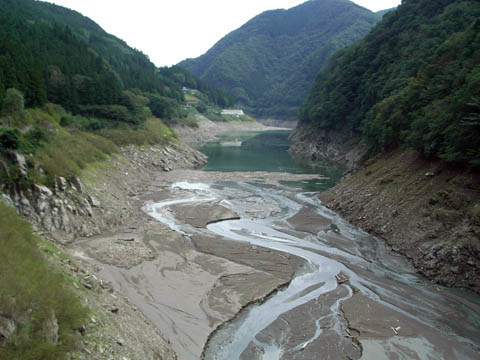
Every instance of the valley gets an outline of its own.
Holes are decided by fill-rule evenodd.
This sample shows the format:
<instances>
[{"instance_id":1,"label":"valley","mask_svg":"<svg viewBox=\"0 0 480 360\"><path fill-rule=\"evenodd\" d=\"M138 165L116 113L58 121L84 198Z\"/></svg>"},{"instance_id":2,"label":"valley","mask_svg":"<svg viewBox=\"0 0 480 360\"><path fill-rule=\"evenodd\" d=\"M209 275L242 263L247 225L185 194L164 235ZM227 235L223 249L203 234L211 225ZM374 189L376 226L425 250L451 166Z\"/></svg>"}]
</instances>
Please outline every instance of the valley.
<instances>
[{"instance_id":1,"label":"valley","mask_svg":"<svg viewBox=\"0 0 480 360\"><path fill-rule=\"evenodd\" d=\"M147 192L134 198L136 211L129 221L107 233L76 241L67 247L74 258L95 265L101 277L107 280L145 314L171 342L174 350L181 359L289 359L321 359L326 354L334 359L347 354L351 359L389 359L396 356L435 356L447 359L457 357L475 360L479 342L476 329L479 319L477 299L459 290L452 290L428 283L417 276L413 267L401 257L391 252L383 242L354 227L323 205L314 193L282 185L283 181L323 180L320 174L293 174L267 171L247 172L221 172L178 169L155 176Z\"/></svg>"},{"instance_id":2,"label":"valley","mask_svg":"<svg viewBox=\"0 0 480 360\"><path fill-rule=\"evenodd\" d=\"M88 359L99 360L312 360L316 359L383 360L479 359L480 350L480 16L480 2L471 0L403 0L398 7L376 11L349 0L309 0L286 9L264 9L260 13L224 36L202 55L163 67L151 61L149 56L73 9L35 0L0 0L0 358L12 360ZM188 45L175 39L183 31L193 36L241 14L219 15L225 2L214 11L217 20L207 23L205 2L194 15L204 23L195 29L187 16L195 8L192 1L166 34L156 29L173 18L173 2L140 2L130 5L131 14L121 24L132 32L143 29L136 21L155 26L141 37L150 39L166 57ZM105 3L98 3L92 14L107 7L109 20L119 20Z\"/></svg>"}]
</instances>

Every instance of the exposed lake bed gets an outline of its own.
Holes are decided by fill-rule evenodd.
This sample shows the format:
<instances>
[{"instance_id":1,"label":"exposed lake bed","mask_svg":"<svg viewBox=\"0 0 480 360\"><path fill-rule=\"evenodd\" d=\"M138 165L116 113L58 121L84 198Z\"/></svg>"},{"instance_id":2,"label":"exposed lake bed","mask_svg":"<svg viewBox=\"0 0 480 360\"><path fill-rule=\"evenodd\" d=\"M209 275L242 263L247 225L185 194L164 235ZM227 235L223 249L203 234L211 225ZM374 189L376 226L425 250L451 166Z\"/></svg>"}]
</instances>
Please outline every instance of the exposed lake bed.
<instances>
[{"instance_id":1,"label":"exposed lake bed","mask_svg":"<svg viewBox=\"0 0 480 360\"><path fill-rule=\"evenodd\" d=\"M318 358L385 359L476 358L480 341L477 329L479 324L478 299L430 284L414 275L414 270L406 261L388 252L382 242L354 228L323 206L314 193L287 186L285 182L318 181L325 177L317 173L303 174L264 171L230 172L175 170L161 175L146 193L134 199L138 212L119 230L76 243L71 252L101 268L101 275L132 301L170 340L180 359L198 359L202 354L207 359L314 359ZM104 254L117 254L111 259Z\"/></svg>"}]
</instances>

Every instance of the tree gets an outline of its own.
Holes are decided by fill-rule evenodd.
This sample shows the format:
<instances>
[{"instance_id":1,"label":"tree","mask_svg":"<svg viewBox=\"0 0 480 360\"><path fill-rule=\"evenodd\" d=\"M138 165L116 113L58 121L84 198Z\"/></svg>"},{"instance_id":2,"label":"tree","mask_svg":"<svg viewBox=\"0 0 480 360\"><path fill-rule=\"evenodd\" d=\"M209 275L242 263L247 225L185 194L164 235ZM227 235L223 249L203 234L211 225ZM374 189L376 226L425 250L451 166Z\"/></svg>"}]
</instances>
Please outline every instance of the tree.
<instances>
[{"instance_id":1,"label":"tree","mask_svg":"<svg viewBox=\"0 0 480 360\"><path fill-rule=\"evenodd\" d=\"M2 73L0 70L0 113L1 113L3 105L3 101L5 93L5 88L2 75Z\"/></svg>"},{"instance_id":2,"label":"tree","mask_svg":"<svg viewBox=\"0 0 480 360\"><path fill-rule=\"evenodd\" d=\"M27 117L26 116L26 112L24 108L24 98L22 93L18 90L14 88L9 88L6 92L5 97L3 102L2 111L1 115L6 119L8 125L13 126L19 127L25 125Z\"/></svg>"}]
</instances>

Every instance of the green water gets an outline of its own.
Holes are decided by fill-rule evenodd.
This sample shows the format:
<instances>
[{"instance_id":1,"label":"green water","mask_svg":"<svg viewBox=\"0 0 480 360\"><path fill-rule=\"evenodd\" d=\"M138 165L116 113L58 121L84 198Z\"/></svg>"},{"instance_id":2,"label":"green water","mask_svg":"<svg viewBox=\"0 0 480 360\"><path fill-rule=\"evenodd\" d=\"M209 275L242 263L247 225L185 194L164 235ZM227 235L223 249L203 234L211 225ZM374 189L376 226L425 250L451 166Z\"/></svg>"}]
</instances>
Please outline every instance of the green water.
<instances>
[{"instance_id":1,"label":"green water","mask_svg":"<svg viewBox=\"0 0 480 360\"><path fill-rule=\"evenodd\" d=\"M211 142L204 146L201 151L208 156L208 163L202 170L207 171L217 171L232 172L236 171L247 172L253 171L276 172L286 172L296 174L318 174L325 178L301 181L284 181L282 184L311 191L323 191L335 185L343 174L343 168L328 164L321 167L313 168L305 165L293 158L287 151L291 144L288 138L292 131L272 131L262 132L240 131L225 134L220 137L219 141Z\"/></svg>"}]
</instances>

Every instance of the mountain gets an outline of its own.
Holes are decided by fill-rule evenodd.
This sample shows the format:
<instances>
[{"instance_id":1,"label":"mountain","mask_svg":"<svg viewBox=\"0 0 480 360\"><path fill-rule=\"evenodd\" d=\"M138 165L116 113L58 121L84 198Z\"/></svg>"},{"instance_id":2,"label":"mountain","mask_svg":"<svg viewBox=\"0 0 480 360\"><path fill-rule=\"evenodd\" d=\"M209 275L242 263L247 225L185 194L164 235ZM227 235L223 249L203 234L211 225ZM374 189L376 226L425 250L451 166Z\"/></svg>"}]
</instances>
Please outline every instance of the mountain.
<instances>
[{"instance_id":1,"label":"mountain","mask_svg":"<svg viewBox=\"0 0 480 360\"><path fill-rule=\"evenodd\" d=\"M142 120L141 107L147 105L155 115L168 118L175 115L185 101L182 86L200 90L206 94L213 103L226 106L232 103L231 96L208 85L183 69L176 67L159 69L141 52L130 47L123 41L105 32L98 24L74 11L48 3L30 0L0 0L0 107L3 102L6 89L15 88L21 91L25 97L25 104L29 107L40 106L48 102L59 104L74 113L109 120L101 126L111 126L117 124L138 125Z\"/></svg>"},{"instance_id":2,"label":"mountain","mask_svg":"<svg viewBox=\"0 0 480 360\"><path fill-rule=\"evenodd\" d=\"M383 10L377 11L376 14L382 17L387 13L393 11L397 9L396 7L392 8L391 8Z\"/></svg>"},{"instance_id":3,"label":"mountain","mask_svg":"<svg viewBox=\"0 0 480 360\"><path fill-rule=\"evenodd\" d=\"M480 5L479 1L451 0L432 1L426 0L404 0L397 10L386 14L381 22L361 41L335 54L323 72L319 75L301 112L301 125L313 124L320 131L335 129L359 134L369 142L372 152L387 151L402 146L413 147L426 156L463 164L480 165Z\"/></svg>"},{"instance_id":4,"label":"mountain","mask_svg":"<svg viewBox=\"0 0 480 360\"><path fill-rule=\"evenodd\" d=\"M313 81L328 59L334 52L354 42L367 34L381 17L347 0L311 0L288 10L274 10L265 12L257 16L238 29L225 36L205 54L195 59L189 59L178 64L202 79L233 94L236 101L258 116L296 117L298 108L304 100Z\"/></svg>"}]
</instances>

